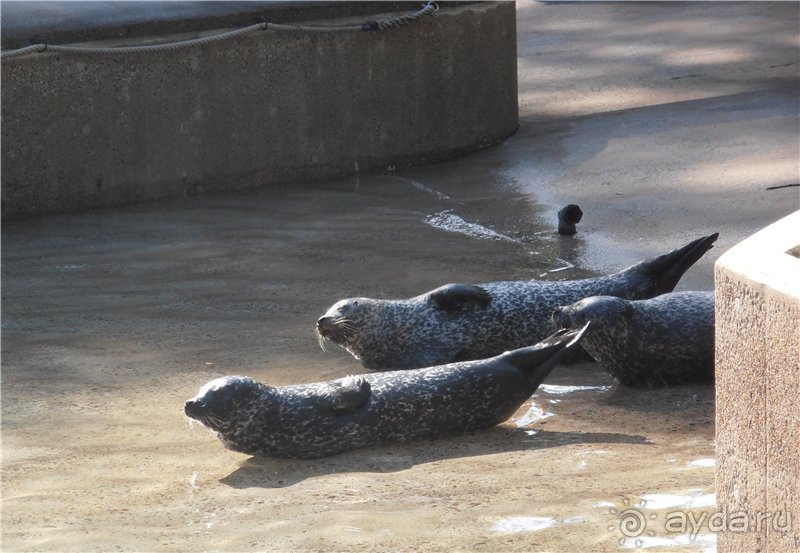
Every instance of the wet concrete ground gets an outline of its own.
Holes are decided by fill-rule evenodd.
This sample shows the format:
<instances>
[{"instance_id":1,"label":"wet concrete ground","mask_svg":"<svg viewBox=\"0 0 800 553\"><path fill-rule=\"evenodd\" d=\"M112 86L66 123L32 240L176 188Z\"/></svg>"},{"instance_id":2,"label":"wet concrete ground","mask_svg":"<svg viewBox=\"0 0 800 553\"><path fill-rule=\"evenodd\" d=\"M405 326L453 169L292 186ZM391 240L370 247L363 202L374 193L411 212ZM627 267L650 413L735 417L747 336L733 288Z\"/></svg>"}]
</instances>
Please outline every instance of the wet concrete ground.
<instances>
[{"instance_id":1,"label":"wet concrete ground","mask_svg":"<svg viewBox=\"0 0 800 553\"><path fill-rule=\"evenodd\" d=\"M714 533L668 533L663 525L670 512L713 513L713 386L636 391L618 387L594 364L560 367L510 421L489 431L434 441L366 449L316 461L260 459L226 451L209 432L188 428L180 408L207 380L223 374L247 374L274 385L331 379L362 370L348 354L320 351L313 332L314 321L334 300L355 294L382 297L411 296L447 282L532 278L573 278L614 270L714 231L722 232L718 244L682 280L681 289L711 289L713 262L728 246L799 207L797 188L765 189L797 181L797 4L588 4L519 2L521 128L507 143L461 160L385 175L181 200L10 223L3 226L2 325L3 551L241 551L245 550L612 551L658 546L657 551L712 550ZM556 209L574 201L586 212L575 239L553 236ZM645 517L646 528L621 533L631 507Z\"/></svg>"}]
</instances>

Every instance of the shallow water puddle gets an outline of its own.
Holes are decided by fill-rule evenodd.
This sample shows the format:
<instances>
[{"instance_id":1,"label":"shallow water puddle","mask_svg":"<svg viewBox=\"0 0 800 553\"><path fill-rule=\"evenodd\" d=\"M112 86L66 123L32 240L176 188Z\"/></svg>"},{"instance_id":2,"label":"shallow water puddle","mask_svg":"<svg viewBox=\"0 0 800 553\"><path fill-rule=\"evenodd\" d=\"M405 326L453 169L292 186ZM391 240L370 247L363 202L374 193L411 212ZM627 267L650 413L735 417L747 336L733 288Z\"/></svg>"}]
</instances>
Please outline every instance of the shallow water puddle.
<instances>
[{"instance_id":1,"label":"shallow water puddle","mask_svg":"<svg viewBox=\"0 0 800 553\"><path fill-rule=\"evenodd\" d=\"M604 392L611 389L612 386L561 385L560 385L542 384L533 396L527 409L524 413L513 420L514 424L519 428L524 427L533 423L539 421L552 417L555 414L542 407L537 403L537 399L541 400L541 394L561 396L577 392ZM547 402L552 405L557 405L563 400L559 399L547 399Z\"/></svg>"},{"instance_id":2,"label":"shallow water puddle","mask_svg":"<svg viewBox=\"0 0 800 553\"><path fill-rule=\"evenodd\" d=\"M534 422L543 420L555 415L551 412L547 411L540 407L535 401L531 401L529 408L519 417L514 420L515 425L519 428L527 426Z\"/></svg>"},{"instance_id":3,"label":"shallow water puddle","mask_svg":"<svg viewBox=\"0 0 800 553\"><path fill-rule=\"evenodd\" d=\"M503 519L494 524L490 529L491 532L502 533L511 533L534 532L554 527L558 524L567 525L572 525L582 523L588 521L588 518L584 516L575 516L564 519L559 522L557 519L549 517L533 517L521 516L519 517L512 517Z\"/></svg>"},{"instance_id":4,"label":"shallow water puddle","mask_svg":"<svg viewBox=\"0 0 800 553\"><path fill-rule=\"evenodd\" d=\"M542 392L554 395L563 395L575 392L602 391L610 390L613 386L596 386L566 385L553 385L543 384L538 388L537 392Z\"/></svg>"},{"instance_id":5,"label":"shallow water puddle","mask_svg":"<svg viewBox=\"0 0 800 553\"><path fill-rule=\"evenodd\" d=\"M641 507L655 510L680 507L686 509L712 507L716 505L716 498L715 493L705 494L700 491L690 496L675 495L669 494L646 494L642 496L639 505Z\"/></svg>"},{"instance_id":6,"label":"shallow water puddle","mask_svg":"<svg viewBox=\"0 0 800 553\"><path fill-rule=\"evenodd\" d=\"M409 179L410 184L415 188L424 192L432 195L436 197L441 200L452 200L452 198L446 194L432 188L416 180Z\"/></svg>"},{"instance_id":7,"label":"shallow water puddle","mask_svg":"<svg viewBox=\"0 0 800 553\"><path fill-rule=\"evenodd\" d=\"M631 502L626 500L621 508L623 510L629 508L653 510L676 509L674 508L687 509L698 509L712 507L716 505L716 493L706 493L700 489L690 489L686 495L671 494L663 493L651 493L641 495L638 502ZM615 515L620 507L611 501L604 500L593 503L592 507L599 508L610 508L609 513Z\"/></svg>"},{"instance_id":8,"label":"shallow water puddle","mask_svg":"<svg viewBox=\"0 0 800 553\"><path fill-rule=\"evenodd\" d=\"M528 532L533 532L538 531L555 526L557 522L555 519L547 517L511 517L498 522L490 528L491 532L511 533Z\"/></svg>"},{"instance_id":9,"label":"shallow water puddle","mask_svg":"<svg viewBox=\"0 0 800 553\"><path fill-rule=\"evenodd\" d=\"M686 465L691 468L704 468L715 467L715 459L711 458L703 458L705 459L699 459L690 462Z\"/></svg>"},{"instance_id":10,"label":"shallow water puddle","mask_svg":"<svg viewBox=\"0 0 800 553\"><path fill-rule=\"evenodd\" d=\"M687 546L694 545L704 553L712 553L716 552L716 534L704 534L692 537L691 535L681 535L674 537L648 536L632 537L623 538L620 542L622 548L629 549L671 548L681 546Z\"/></svg>"}]
</instances>

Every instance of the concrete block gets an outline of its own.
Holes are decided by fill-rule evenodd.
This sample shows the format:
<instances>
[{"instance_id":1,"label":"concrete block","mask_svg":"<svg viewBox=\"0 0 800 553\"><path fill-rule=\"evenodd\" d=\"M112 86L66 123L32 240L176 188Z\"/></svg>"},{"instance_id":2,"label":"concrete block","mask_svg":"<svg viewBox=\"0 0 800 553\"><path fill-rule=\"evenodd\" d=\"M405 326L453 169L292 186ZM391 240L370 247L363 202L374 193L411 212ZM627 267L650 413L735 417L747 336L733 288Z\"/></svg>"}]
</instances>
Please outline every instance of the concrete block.
<instances>
[{"instance_id":1,"label":"concrete block","mask_svg":"<svg viewBox=\"0 0 800 553\"><path fill-rule=\"evenodd\" d=\"M795 550L800 544L797 525L800 512L800 417L797 406L800 395L800 259L796 254L800 241L800 212L795 212L742 242L721 256L715 267L716 303L716 429L717 451L717 508L727 514L744 513L748 516L748 529L728 528L718 535L718 552L779 552Z\"/></svg>"}]
</instances>

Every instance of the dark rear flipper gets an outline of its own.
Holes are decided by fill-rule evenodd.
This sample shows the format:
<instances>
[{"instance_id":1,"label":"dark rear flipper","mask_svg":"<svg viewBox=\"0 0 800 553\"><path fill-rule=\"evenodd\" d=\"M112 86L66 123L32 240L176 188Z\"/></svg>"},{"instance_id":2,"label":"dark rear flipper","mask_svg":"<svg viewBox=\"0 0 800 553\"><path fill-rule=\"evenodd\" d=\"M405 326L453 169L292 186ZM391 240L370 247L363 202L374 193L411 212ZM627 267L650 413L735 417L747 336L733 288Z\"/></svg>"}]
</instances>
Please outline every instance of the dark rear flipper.
<instances>
[{"instance_id":1,"label":"dark rear flipper","mask_svg":"<svg viewBox=\"0 0 800 553\"><path fill-rule=\"evenodd\" d=\"M507 352L503 355L511 364L528 374L528 382L532 394L550 373L555 365L570 352L575 349L585 333L590 323L586 323L581 329L561 329L533 346Z\"/></svg>"},{"instance_id":2,"label":"dark rear flipper","mask_svg":"<svg viewBox=\"0 0 800 553\"><path fill-rule=\"evenodd\" d=\"M631 267L625 271L640 271L648 275L652 280L651 288L644 297L653 297L673 291L675 287L685 272L705 254L711 248L718 237L718 232L706 237L695 240L684 246L671 252L649 260L641 262Z\"/></svg>"}]
</instances>

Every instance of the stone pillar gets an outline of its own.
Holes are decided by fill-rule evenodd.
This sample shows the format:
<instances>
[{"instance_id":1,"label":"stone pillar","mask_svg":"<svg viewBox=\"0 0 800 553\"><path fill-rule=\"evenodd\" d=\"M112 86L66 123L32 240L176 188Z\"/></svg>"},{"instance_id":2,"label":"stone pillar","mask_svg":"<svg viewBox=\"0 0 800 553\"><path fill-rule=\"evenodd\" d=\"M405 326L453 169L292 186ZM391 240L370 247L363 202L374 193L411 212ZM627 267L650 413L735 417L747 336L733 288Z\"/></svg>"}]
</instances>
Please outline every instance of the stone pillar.
<instances>
[{"instance_id":1,"label":"stone pillar","mask_svg":"<svg viewBox=\"0 0 800 553\"><path fill-rule=\"evenodd\" d=\"M721 256L715 266L716 312L716 378L717 508L726 518L725 530L718 534L719 553L787 552L800 549L800 215L798 211L748 238Z\"/></svg>"}]
</instances>

